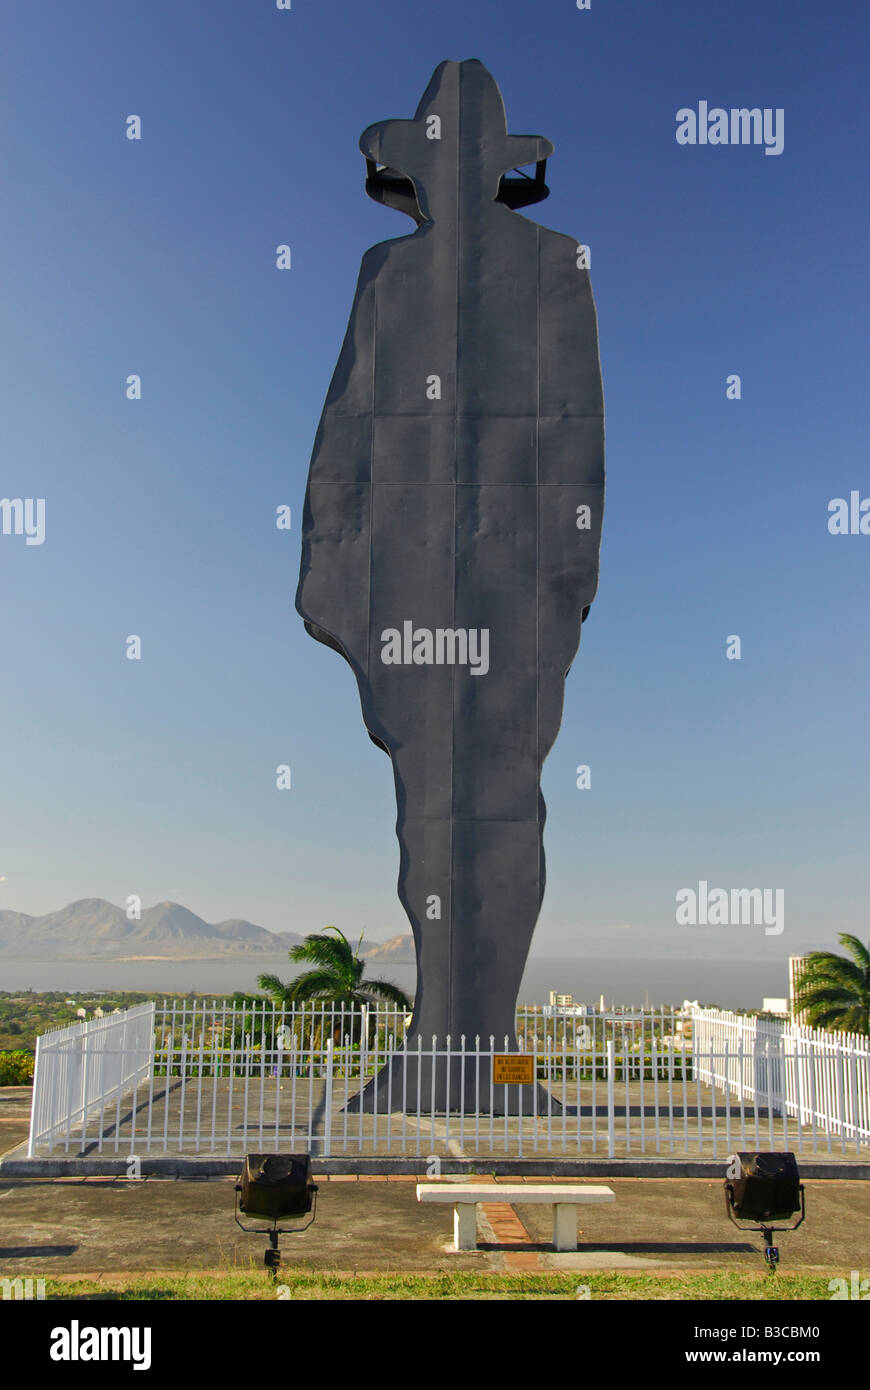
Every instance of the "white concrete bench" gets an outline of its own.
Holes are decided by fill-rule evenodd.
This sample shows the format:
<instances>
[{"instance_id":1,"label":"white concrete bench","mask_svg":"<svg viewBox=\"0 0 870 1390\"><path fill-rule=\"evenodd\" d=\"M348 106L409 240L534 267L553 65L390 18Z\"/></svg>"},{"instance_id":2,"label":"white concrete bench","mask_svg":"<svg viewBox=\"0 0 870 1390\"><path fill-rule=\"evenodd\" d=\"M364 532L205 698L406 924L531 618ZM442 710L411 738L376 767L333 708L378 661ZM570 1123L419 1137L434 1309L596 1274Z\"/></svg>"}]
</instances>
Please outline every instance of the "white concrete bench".
<instances>
[{"instance_id":1,"label":"white concrete bench","mask_svg":"<svg viewBox=\"0 0 870 1390\"><path fill-rule=\"evenodd\" d=\"M584 1184L492 1184L427 1182L416 1185L417 1200L421 1202L453 1204L454 1210L454 1248L458 1250L477 1249L477 1204L504 1202L512 1205L549 1204L553 1206L553 1243L557 1251L575 1251L577 1247L577 1206L590 1203L615 1202L615 1193L609 1187Z\"/></svg>"}]
</instances>

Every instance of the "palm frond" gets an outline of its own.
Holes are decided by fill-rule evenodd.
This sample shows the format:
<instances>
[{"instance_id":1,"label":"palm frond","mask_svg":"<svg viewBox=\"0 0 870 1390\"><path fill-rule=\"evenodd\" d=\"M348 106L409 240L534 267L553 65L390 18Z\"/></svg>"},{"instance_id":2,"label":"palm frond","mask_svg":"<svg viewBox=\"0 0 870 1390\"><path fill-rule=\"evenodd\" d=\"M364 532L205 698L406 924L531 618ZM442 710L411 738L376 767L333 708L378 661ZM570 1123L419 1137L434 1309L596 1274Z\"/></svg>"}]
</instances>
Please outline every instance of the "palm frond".
<instances>
[{"instance_id":1,"label":"palm frond","mask_svg":"<svg viewBox=\"0 0 870 1390\"><path fill-rule=\"evenodd\" d=\"M843 933L838 938L854 959L828 951L811 952L807 957L804 974L795 992L794 1012L811 1025L829 1030L867 1033L870 1026L870 954L856 937Z\"/></svg>"},{"instance_id":2,"label":"palm frond","mask_svg":"<svg viewBox=\"0 0 870 1390\"><path fill-rule=\"evenodd\" d=\"M342 988L332 971L314 970L302 974L295 979L289 988L288 997L292 1002L303 1002L318 999L340 1003L345 998L351 997L351 992Z\"/></svg>"},{"instance_id":3,"label":"palm frond","mask_svg":"<svg viewBox=\"0 0 870 1390\"><path fill-rule=\"evenodd\" d=\"M341 930L331 925L322 933L313 933L289 950L289 958L295 963L305 963L314 967L285 985L273 975L258 976L258 985L285 1003L319 1002L341 1006L355 1012L368 1003L384 1000L403 1010L410 1010L413 1005L404 992L390 981L365 979L366 962L360 954L364 933L360 938L355 952Z\"/></svg>"},{"instance_id":4,"label":"palm frond","mask_svg":"<svg viewBox=\"0 0 870 1390\"><path fill-rule=\"evenodd\" d=\"M855 936L844 933L838 936L839 944L852 953L858 967L870 978L870 950Z\"/></svg>"},{"instance_id":5,"label":"palm frond","mask_svg":"<svg viewBox=\"0 0 870 1390\"><path fill-rule=\"evenodd\" d=\"M348 976L352 973L354 956L343 935L340 941L322 934L311 934L302 942L292 947L288 953L290 960L299 963L314 963Z\"/></svg>"},{"instance_id":6,"label":"palm frond","mask_svg":"<svg viewBox=\"0 0 870 1390\"><path fill-rule=\"evenodd\" d=\"M397 986L391 982L382 980L373 980L367 979L363 981L364 993L371 998L378 998L393 1003L399 1008L408 1011L412 1006L406 994Z\"/></svg>"},{"instance_id":7,"label":"palm frond","mask_svg":"<svg viewBox=\"0 0 870 1390\"><path fill-rule=\"evenodd\" d=\"M277 1002L285 1002L288 997L291 986L281 981L276 975L265 973L257 976L257 984L259 988L267 993Z\"/></svg>"}]
</instances>

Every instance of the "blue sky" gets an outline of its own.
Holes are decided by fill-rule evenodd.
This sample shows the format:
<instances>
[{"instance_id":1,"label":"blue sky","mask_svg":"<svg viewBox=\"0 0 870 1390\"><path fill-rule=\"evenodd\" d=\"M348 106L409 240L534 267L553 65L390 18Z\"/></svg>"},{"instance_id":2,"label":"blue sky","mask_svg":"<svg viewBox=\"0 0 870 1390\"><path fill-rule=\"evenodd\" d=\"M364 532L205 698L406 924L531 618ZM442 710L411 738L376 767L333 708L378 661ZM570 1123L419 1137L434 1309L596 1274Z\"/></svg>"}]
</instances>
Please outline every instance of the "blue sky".
<instances>
[{"instance_id":1,"label":"blue sky","mask_svg":"<svg viewBox=\"0 0 870 1390\"><path fill-rule=\"evenodd\" d=\"M511 131L551 138L550 199L530 214L591 246L607 416L608 482L599 592L568 682L563 729L546 767L548 886L535 953L655 954L661 949L766 957L868 931L868 536L830 536L828 500L869 489L867 365L867 12L849 3L608 3L381 3L166 2L130 7L95 0L86 7L20 5L8 18L3 64L5 225L1 496L46 498L45 544L0 535L2 795L0 803L0 906L42 913L80 896L176 898L211 920L240 915L275 929L314 930L329 922L382 939L408 927L396 896L395 804L389 763L364 734L353 676L334 654L308 639L294 610L301 508L310 450L366 247L412 226L365 198L358 135L372 121L411 114L441 59L480 57L502 86ZM753 929L728 937L674 928L674 893L701 880L785 890L786 932L771 941ZM675 113L699 103L784 109L785 149L677 145ZM127 374L142 375L142 401L124 398ZM741 374L742 400L725 400L727 374ZM274 268L279 243L292 246L292 271ZM277 765L292 766L292 791L275 789ZM294 510L289 534L273 524L280 503ZM142 661L124 657L129 633L142 636ZM725 660L727 635L741 635L742 660ZM142 117L142 141L125 139L127 115ZM575 789L577 764L591 765L592 789Z\"/></svg>"}]
</instances>

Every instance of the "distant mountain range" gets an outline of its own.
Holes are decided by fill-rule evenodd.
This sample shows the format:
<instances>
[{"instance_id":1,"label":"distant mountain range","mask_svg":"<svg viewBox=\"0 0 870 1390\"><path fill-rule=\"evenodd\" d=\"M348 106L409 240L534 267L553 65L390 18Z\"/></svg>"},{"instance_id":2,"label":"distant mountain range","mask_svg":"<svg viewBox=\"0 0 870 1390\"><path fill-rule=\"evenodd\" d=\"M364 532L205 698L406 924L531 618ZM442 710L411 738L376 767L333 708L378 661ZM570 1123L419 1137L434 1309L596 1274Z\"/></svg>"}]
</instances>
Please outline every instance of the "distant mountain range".
<instances>
[{"instance_id":1,"label":"distant mountain range","mask_svg":"<svg viewBox=\"0 0 870 1390\"><path fill-rule=\"evenodd\" d=\"M0 909L0 960L245 960L253 957L278 959L305 938L292 932L272 932L243 919L229 919L211 925L179 903L164 901L142 911L139 920L128 920L125 910L97 897L76 901L53 913L37 916ZM399 963L415 960L411 935L396 937L382 945L363 942L363 956Z\"/></svg>"},{"instance_id":2,"label":"distant mountain range","mask_svg":"<svg viewBox=\"0 0 870 1390\"><path fill-rule=\"evenodd\" d=\"M362 953L367 960L377 960L379 964L387 965L398 964L416 964L416 956L413 938L411 934L394 936L381 944L372 943L368 945L363 943Z\"/></svg>"}]
</instances>

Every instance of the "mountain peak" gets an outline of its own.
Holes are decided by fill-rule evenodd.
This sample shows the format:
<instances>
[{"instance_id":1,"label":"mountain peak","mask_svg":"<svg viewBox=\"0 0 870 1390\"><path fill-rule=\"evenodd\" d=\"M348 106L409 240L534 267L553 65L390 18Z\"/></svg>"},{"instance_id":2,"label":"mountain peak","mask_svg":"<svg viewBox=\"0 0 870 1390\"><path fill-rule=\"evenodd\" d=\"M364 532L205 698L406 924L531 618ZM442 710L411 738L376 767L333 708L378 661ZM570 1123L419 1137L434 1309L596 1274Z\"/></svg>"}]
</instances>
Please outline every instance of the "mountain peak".
<instances>
[{"instance_id":1,"label":"mountain peak","mask_svg":"<svg viewBox=\"0 0 870 1390\"><path fill-rule=\"evenodd\" d=\"M0 958L39 959L226 959L255 957L274 960L285 959L287 948L302 938L288 932L277 936L241 918L212 925L182 904L166 899L143 910L139 918L130 920L123 909L101 898L82 898L52 913L34 917L8 910L0 910Z\"/></svg>"},{"instance_id":2,"label":"mountain peak","mask_svg":"<svg viewBox=\"0 0 870 1390\"><path fill-rule=\"evenodd\" d=\"M0 910L0 958L36 960L139 960L256 960L264 962L286 962L288 950L305 938L291 931L272 932L245 919L232 918L211 924L177 901L163 900L143 910L139 918L129 919L125 910L101 898L81 898L54 912L35 917L10 910ZM383 945L365 941L363 951L395 960L402 956L396 945L403 942L414 960L412 938L408 936Z\"/></svg>"}]
</instances>

